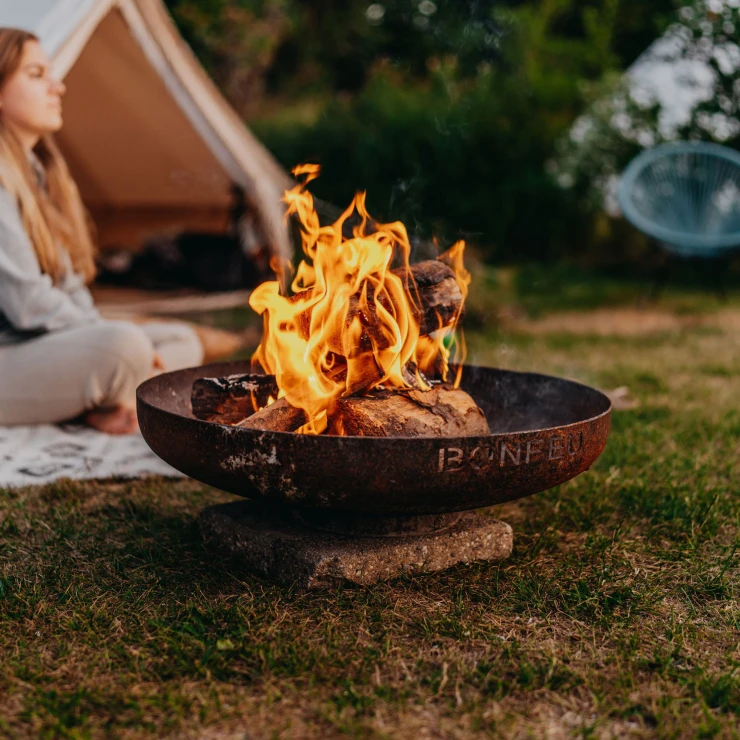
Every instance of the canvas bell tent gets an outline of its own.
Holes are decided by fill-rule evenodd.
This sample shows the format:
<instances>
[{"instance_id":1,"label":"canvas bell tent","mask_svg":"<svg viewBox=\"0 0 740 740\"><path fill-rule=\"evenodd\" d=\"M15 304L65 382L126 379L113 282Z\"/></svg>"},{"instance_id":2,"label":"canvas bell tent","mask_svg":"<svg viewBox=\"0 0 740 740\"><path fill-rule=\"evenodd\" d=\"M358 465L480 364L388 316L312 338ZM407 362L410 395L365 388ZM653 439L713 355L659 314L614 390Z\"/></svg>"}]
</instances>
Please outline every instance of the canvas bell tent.
<instances>
[{"instance_id":1,"label":"canvas bell tent","mask_svg":"<svg viewBox=\"0 0 740 740\"><path fill-rule=\"evenodd\" d=\"M67 83L64 105L65 126L57 137L96 225L101 246L136 249L152 235L185 231L217 232L226 230L234 185L241 186L258 215L262 233L272 253L288 257L292 251L283 220L282 194L292 181L228 105L179 34L161 0L0 0L0 25L23 28L36 34L52 60L54 72Z\"/></svg>"}]
</instances>

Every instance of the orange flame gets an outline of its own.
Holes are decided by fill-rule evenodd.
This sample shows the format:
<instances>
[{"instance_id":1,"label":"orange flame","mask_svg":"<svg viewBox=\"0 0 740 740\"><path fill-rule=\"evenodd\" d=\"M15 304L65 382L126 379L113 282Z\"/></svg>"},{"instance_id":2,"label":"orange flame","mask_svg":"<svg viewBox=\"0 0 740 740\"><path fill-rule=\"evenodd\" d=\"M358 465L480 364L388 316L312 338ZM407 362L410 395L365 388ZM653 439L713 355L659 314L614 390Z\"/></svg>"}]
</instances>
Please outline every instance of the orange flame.
<instances>
[{"instance_id":1,"label":"orange flame","mask_svg":"<svg viewBox=\"0 0 740 740\"><path fill-rule=\"evenodd\" d=\"M403 223L379 224L372 222L365 206L365 193L358 193L335 224L321 227L311 194L304 187L319 174L319 166L308 164L296 167L292 174L306 178L283 196L288 216L296 214L301 226L304 259L297 268L291 287L294 295L284 296L280 280L265 282L252 292L249 305L264 318L264 335L253 359L268 373L275 375L280 397L306 413L308 421L298 432L320 434L327 428L327 413L334 399L379 387L398 389L430 387L423 373L437 367L446 381L451 352L444 342L451 336L458 319L429 336L420 336L418 291L412 277L404 279L390 270L395 258L409 270L410 243ZM461 240L439 258L452 268L464 297L471 277L461 263L465 245ZM455 342L454 362L463 362L464 343ZM348 239L343 236L344 227L351 217L359 218ZM457 369L456 386L461 378Z\"/></svg>"}]
</instances>

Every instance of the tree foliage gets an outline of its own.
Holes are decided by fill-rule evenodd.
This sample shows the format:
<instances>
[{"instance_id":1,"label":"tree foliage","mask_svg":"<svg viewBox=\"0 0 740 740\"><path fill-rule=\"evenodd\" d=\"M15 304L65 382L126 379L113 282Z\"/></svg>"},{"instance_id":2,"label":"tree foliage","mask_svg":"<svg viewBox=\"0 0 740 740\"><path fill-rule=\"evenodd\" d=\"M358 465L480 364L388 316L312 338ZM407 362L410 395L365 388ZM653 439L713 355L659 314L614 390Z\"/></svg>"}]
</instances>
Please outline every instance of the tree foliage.
<instances>
[{"instance_id":1,"label":"tree foliage","mask_svg":"<svg viewBox=\"0 0 740 740\"><path fill-rule=\"evenodd\" d=\"M412 231L445 240L464 235L481 246L490 258L526 257L541 258L577 251L588 239L589 221L580 201L558 186L547 167L558 142L587 104L589 85L624 67L656 36L673 0L384 0L167 0L185 36L227 95L286 168L310 159L324 166L316 190L322 197L343 206L358 189L367 189L369 203L380 219L404 218Z\"/></svg>"}]
</instances>

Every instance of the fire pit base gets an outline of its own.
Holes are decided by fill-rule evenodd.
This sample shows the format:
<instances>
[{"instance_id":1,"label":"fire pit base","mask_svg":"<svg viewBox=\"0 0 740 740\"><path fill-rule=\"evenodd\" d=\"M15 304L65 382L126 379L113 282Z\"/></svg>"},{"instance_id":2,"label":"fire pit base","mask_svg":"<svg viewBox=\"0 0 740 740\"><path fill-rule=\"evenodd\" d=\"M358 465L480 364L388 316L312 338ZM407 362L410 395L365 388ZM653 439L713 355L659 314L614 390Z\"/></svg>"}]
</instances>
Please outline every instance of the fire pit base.
<instances>
[{"instance_id":1,"label":"fire pit base","mask_svg":"<svg viewBox=\"0 0 740 740\"><path fill-rule=\"evenodd\" d=\"M422 527L420 533L389 536L364 536L335 534L314 528L284 510L272 508L256 502L246 500L207 507L200 513L199 523L202 536L208 545L241 559L250 570L277 583L296 586L304 590L327 587L344 581L364 585L395 577L406 572L429 572L441 570L462 562L501 560L509 556L513 546L513 531L507 523L473 512L459 514L450 526L430 531Z\"/></svg>"}]
</instances>

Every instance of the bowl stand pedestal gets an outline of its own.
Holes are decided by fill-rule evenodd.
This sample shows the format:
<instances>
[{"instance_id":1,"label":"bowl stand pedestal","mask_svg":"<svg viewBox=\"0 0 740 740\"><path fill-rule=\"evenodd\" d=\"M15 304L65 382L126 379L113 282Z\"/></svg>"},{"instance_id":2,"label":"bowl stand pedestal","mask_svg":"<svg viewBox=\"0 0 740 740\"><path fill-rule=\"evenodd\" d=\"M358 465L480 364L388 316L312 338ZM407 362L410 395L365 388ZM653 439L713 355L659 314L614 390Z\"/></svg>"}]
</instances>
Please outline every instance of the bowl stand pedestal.
<instances>
[{"instance_id":1,"label":"bowl stand pedestal","mask_svg":"<svg viewBox=\"0 0 740 740\"><path fill-rule=\"evenodd\" d=\"M503 560L511 554L513 546L513 532L510 525L487 515L469 511L455 514L400 517L357 517L350 514L327 514L318 510L296 511L248 500L206 507L199 515L200 531L207 546L238 559L248 570L281 585L292 585L301 590L330 587L342 582L366 585L400 576L405 573L422 573L442 570L460 563Z\"/></svg>"}]
</instances>

